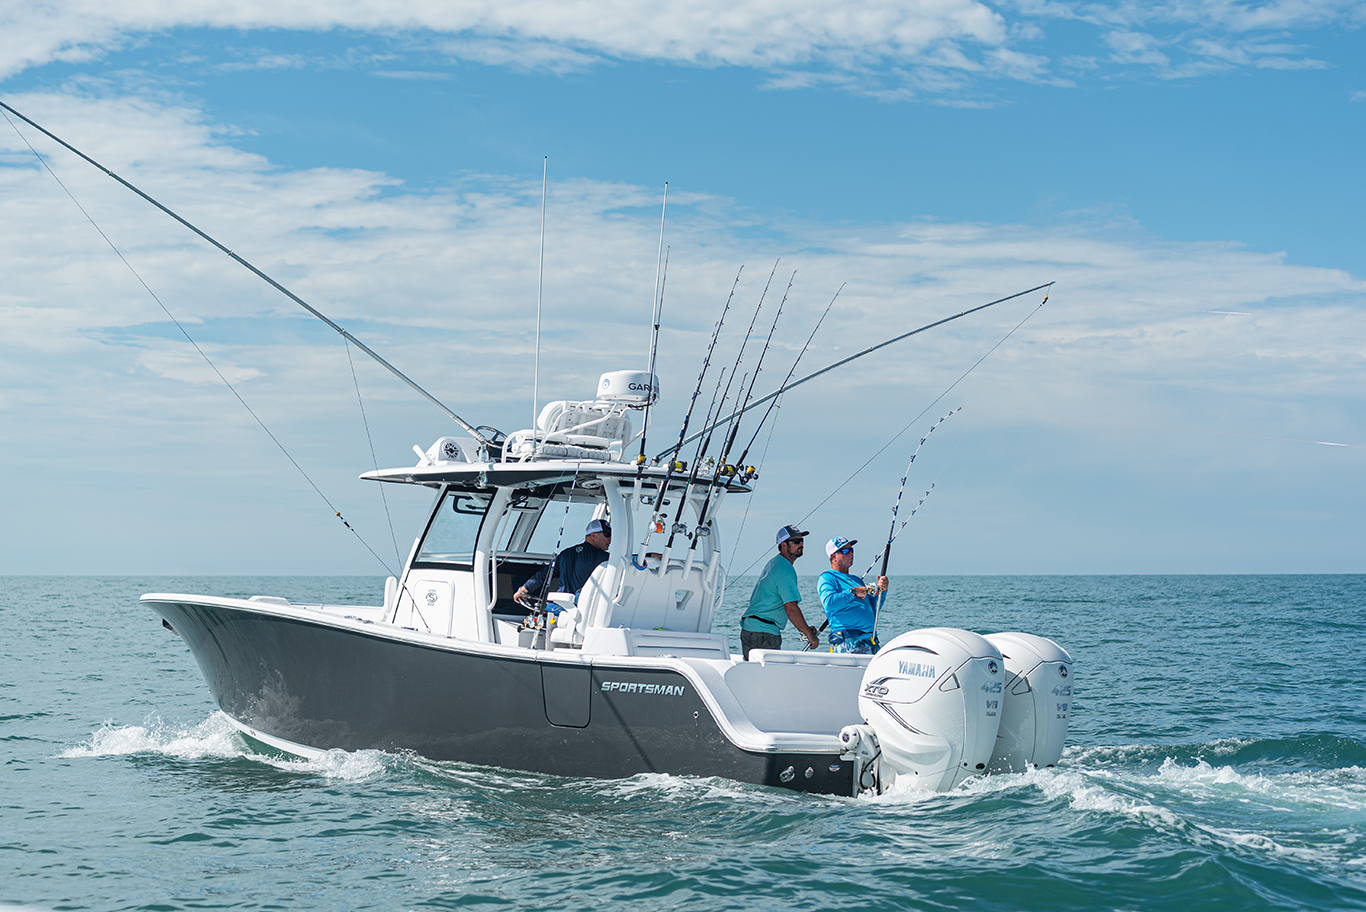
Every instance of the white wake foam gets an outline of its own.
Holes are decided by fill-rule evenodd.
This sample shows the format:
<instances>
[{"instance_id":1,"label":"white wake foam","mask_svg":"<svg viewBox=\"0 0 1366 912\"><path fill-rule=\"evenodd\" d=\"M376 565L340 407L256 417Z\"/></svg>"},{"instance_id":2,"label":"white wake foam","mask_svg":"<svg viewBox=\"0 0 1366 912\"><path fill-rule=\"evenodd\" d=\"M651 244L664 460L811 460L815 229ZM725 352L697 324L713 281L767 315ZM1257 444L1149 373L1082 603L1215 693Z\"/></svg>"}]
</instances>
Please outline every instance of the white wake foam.
<instances>
[{"instance_id":1,"label":"white wake foam","mask_svg":"<svg viewBox=\"0 0 1366 912\"><path fill-rule=\"evenodd\" d=\"M152 717L143 725L117 725L107 720L92 734L91 738L57 754L62 758L79 758L153 753L182 759L219 758L247 756L248 750L244 739L223 713L216 712L203 722L193 727L177 726Z\"/></svg>"},{"instance_id":2,"label":"white wake foam","mask_svg":"<svg viewBox=\"0 0 1366 912\"><path fill-rule=\"evenodd\" d=\"M331 779L354 781L369 779L384 774L399 758L377 750L344 751L331 749L311 759L256 752L223 712L214 712L205 721L193 726L176 725L152 716L142 725L117 725L108 720L86 740L59 753L59 758L83 758L142 754L154 754L188 760L211 758L246 758L284 771L316 775Z\"/></svg>"}]
</instances>

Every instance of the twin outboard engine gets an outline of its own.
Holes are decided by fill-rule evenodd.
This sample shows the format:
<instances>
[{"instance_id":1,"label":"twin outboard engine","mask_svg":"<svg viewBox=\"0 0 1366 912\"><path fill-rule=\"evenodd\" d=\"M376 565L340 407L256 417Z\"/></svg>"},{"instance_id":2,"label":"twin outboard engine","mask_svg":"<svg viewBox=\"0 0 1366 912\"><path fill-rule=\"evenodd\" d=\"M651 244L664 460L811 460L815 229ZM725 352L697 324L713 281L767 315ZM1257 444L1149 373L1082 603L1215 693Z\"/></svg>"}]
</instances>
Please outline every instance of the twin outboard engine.
<instances>
[{"instance_id":1,"label":"twin outboard engine","mask_svg":"<svg viewBox=\"0 0 1366 912\"><path fill-rule=\"evenodd\" d=\"M1025 633L1013 632L986 635L986 639L998 648L1003 657L1007 674L1002 711L995 750L988 765L988 772L1022 772L1031 767L1053 767L1058 761L1062 752L1072 703L1071 656L1052 640Z\"/></svg>"},{"instance_id":2,"label":"twin outboard engine","mask_svg":"<svg viewBox=\"0 0 1366 912\"><path fill-rule=\"evenodd\" d=\"M1032 766L1054 766L1061 753L1071 701L1070 656L1049 639L1021 633L994 634L988 637L952 628L931 628L905 632L891 641L872 659L864 675L858 703L866 725L848 726L840 732L846 757L856 760L856 791L883 791L898 783L922 790L947 791L969 778L991 771L1021 771Z\"/></svg>"}]
</instances>

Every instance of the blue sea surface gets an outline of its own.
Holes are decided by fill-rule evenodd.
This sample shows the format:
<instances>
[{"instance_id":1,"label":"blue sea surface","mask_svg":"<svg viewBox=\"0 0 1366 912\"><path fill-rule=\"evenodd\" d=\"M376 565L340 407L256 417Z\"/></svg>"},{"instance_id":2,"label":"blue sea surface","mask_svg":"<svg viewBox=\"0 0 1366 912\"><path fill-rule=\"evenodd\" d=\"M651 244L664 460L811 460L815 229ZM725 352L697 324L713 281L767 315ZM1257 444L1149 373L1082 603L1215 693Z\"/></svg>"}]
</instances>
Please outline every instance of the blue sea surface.
<instances>
[{"instance_id":1,"label":"blue sea surface","mask_svg":"<svg viewBox=\"0 0 1366 912\"><path fill-rule=\"evenodd\" d=\"M269 751L240 737L215 707L190 653L136 598L148 590L234 596L283 595L301 603L379 604L384 583L379 578L184 578L0 577L5 634L0 648L0 907L52 910L325 909L1041 910L1366 909L1366 710L1363 706L1366 576L897 577L880 625L884 641L905 628L944 625L984 632L1022 630L1054 638L1074 657L1076 690L1068 747L1059 768L980 779L950 794L894 793L872 798L813 797L721 779L642 775L623 780L565 779L373 751L333 752L307 762ZM717 627L733 637L753 578L732 580ZM814 605L814 579L803 578L806 605Z\"/></svg>"}]
</instances>

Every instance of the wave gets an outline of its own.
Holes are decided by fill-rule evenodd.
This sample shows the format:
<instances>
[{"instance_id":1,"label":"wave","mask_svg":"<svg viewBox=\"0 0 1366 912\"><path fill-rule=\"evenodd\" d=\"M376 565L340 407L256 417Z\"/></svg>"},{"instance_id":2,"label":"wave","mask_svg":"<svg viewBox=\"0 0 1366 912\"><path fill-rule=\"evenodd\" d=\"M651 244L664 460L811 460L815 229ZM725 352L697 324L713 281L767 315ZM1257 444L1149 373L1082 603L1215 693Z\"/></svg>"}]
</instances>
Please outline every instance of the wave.
<instances>
[{"instance_id":1,"label":"wave","mask_svg":"<svg viewBox=\"0 0 1366 912\"><path fill-rule=\"evenodd\" d=\"M1149 832L1180 833L1179 840L1190 845L1206 845L1221 851L1246 851L1295 863L1351 870L1366 868L1366 765L1308 769L1264 769L1257 764L1266 758L1283 756L1287 742L1298 745L1350 741L1312 736L1285 742L1227 741L1175 751L1147 746L1072 749L1059 767L973 779L951 792L940 794L901 788L864 800L890 807L935 803L940 808L1026 819L1051 804L1053 813L1043 814L1057 823L1056 811L1073 818L1076 829L1113 834L1130 827ZM1354 754L1331 743L1332 755ZM1239 758L1243 764L1225 763L1221 758ZM1153 755L1168 754L1154 765Z\"/></svg>"},{"instance_id":2,"label":"wave","mask_svg":"<svg viewBox=\"0 0 1366 912\"><path fill-rule=\"evenodd\" d=\"M376 778L405 763L408 758L376 750L329 750L312 759L298 758L266 748L260 750L234 726L224 713L216 711L198 725L188 726L170 723L153 716L142 725L119 725L107 720L88 739L58 753L57 757L67 759L115 756L156 755L183 760L218 759L247 759L284 771L346 781L361 781Z\"/></svg>"},{"instance_id":3,"label":"wave","mask_svg":"<svg viewBox=\"0 0 1366 912\"><path fill-rule=\"evenodd\" d=\"M1198 744L1097 746L1084 748L1070 748L1064 756L1069 762L1131 765L1145 763L1160 764L1170 759L1180 762L1193 762L1208 758L1223 763L1240 766L1260 766L1308 770L1330 768L1366 767L1366 744L1346 737L1321 733L1309 733L1289 738L1224 738Z\"/></svg>"}]
</instances>

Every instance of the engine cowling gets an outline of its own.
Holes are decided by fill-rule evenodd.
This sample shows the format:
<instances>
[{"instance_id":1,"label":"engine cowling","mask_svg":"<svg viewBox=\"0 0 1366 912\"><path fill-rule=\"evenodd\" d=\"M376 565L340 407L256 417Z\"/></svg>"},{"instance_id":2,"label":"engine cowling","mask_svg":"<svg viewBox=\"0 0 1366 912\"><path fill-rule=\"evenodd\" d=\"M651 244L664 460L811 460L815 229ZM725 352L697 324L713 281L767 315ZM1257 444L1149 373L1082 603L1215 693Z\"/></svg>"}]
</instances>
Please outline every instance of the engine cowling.
<instances>
[{"instance_id":1,"label":"engine cowling","mask_svg":"<svg viewBox=\"0 0 1366 912\"><path fill-rule=\"evenodd\" d=\"M1061 755L1068 727L1072 697L1072 660L1069 654L1052 640L1027 633L1008 632L987 635L986 639L999 649L1005 668L1003 707L994 750L987 767L990 772L1022 772L1034 767L1051 767L1057 763Z\"/></svg>"},{"instance_id":2,"label":"engine cowling","mask_svg":"<svg viewBox=\"0 0 1366 912\"><path fill-rule=\"evenodd\" d=\"M1000 650L979 634L952 628L928 628L903 633L884 646L870 662L864 674L858 703L861 714L875 734L879 751L880 786L884 789L897 782L933 791L947 791L968 778L985 773L996 745L1006 674Z\"/></svg>"}]
</instances>

